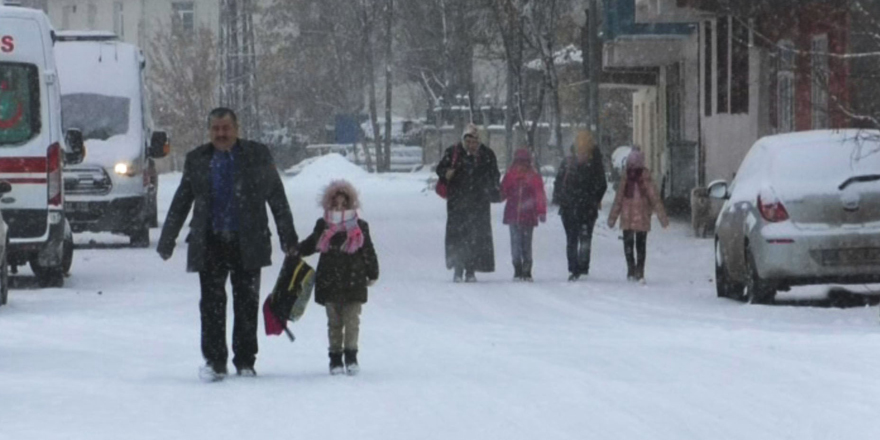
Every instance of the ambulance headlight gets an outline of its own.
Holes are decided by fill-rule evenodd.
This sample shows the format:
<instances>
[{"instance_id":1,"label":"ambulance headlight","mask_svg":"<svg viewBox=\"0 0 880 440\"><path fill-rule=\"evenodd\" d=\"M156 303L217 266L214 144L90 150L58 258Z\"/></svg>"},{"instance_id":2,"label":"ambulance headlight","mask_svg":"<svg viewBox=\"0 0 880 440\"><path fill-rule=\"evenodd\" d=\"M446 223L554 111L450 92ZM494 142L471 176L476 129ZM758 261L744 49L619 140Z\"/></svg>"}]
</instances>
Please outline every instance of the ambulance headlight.
<instances>
[{"instance_id":1,"label":"ambulance headlight","mask_svg":"<svg viewBox=\"0 0 880 440\"><path fill-rule=\"evenodd\" d=\"M114 166L114 170L116 174L123 175L131 175L133 171L133 167L129 164L120 162L122 163L118 163Z\"/></svg>"}]
</instances>

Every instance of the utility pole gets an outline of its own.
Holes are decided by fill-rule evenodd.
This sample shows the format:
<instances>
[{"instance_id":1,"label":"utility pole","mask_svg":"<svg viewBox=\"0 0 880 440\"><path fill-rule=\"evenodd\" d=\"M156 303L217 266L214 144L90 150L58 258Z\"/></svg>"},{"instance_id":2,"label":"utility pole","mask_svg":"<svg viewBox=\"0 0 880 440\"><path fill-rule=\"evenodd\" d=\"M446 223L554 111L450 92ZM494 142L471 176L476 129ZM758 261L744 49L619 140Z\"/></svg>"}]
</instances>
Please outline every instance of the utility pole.
<instances>
[{"instance_id":1,"label":"utility pole","mask_svg":"<svg viewBox=\"0 0 880 440\"><path fill-rule=\"evenodd\" d=\"M391 171L392 118L393 68L393 36L394 10L393 6L394 0L386 0L385 11L386 38L385 55L386 78L385 119L384 159L383 168L386 171Z\"/></svg>"},{"instance_id":2,"label":"utility pole","mask_svg":"<svg viewBox=\"0 0 880 440\"><path fill-rule=\"evenodd\" d=\"M594 136L597 146L601 141L599 116L600 112L599 93L599 84L601 80L602 62L602 44L599 27L599 0L587 0L586 20L582 35L582 44L585 52L583 57L584 67L584 73L587 79L587 91L586 107L588 115L588 127Z\"/></svg>"},{"instance_id":3,"label":"utility pole","mask_svg":"<svg viewBox=\"0 0 880 440\"><path fill-rule=\"evenodd\" d=\"M244 134L252 138L258 138L260 125L256 83L256 61L253 19L253 0L221 0L220 21L220 57L221 69L220 104L236 111L244 125Z\"/></svg>"}]
</instances>

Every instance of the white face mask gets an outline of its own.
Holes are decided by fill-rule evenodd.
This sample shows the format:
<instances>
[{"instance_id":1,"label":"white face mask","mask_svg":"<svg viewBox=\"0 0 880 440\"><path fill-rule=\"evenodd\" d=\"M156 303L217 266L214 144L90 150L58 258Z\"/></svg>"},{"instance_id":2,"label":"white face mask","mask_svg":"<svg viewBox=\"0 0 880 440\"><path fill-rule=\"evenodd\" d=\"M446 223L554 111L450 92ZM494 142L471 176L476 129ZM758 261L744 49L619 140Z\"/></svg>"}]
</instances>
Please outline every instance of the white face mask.
<instances>
[{"instance_id":1,"label":"white face mask","mask_svg":"<svg viewBox=\"0 0 880 440\"><path fill-rule=\"evenodd\" d=\"M329 212L328 220L332 223L340 223L346 220L352 219L355 215L355 210L333 210Z\"/></svg>"},{"instance_id":2,"label":"white face mask","mask_svg":"<svg viewBox=\"0 0 880 440\"><path fill-rule=\"evenodd\" d=\"M338 223L342 221L344 213L343 211L339 211L335 210L330 212L330 221L334 223Z\"/></svg>"}]
</instances>

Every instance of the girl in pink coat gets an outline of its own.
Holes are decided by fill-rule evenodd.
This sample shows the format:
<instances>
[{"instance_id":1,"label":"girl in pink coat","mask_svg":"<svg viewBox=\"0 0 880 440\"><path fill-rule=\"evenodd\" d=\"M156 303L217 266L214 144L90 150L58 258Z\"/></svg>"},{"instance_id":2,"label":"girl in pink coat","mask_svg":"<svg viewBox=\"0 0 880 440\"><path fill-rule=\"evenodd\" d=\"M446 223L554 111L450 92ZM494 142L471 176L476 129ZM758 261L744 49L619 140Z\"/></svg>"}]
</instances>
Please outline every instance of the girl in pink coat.
<instances>
[{"instance_id":1,"label":"girl in pink coat","mask_svg":"<svg viewBox=\"0 0 880 440\"><path fill-rule=\"evenodd\" d=\"M515 280L532 281L532 245L533 229L541 222L546 222L547 201L542 178L532 164L532 158L530 152L522 147L515 152L514 161L502 179L501 188L502 197L507 201L504 214L503 223L509 225L511 240L511 250L513 262Z\"/></svg>"},{"instance_id":2,"label":"girl in pink coat","mask_svg":"<svg viewBox=\"0 0 880 440\"><path fill-rule=\"evenodd\" d=\"M626 162L626 170L621 180L608 220L608 226L613 228L619 216L623 232L624 248L627 265L627 280L644 283L644 269L646 254L646 239L651 227L651 215L656 213L661 224L665 229L668 225L668 219L661 200L658 195L649 170L645 166L645 160L640 148L636 146L629 155Z\"/></svg>"}]
</instances>

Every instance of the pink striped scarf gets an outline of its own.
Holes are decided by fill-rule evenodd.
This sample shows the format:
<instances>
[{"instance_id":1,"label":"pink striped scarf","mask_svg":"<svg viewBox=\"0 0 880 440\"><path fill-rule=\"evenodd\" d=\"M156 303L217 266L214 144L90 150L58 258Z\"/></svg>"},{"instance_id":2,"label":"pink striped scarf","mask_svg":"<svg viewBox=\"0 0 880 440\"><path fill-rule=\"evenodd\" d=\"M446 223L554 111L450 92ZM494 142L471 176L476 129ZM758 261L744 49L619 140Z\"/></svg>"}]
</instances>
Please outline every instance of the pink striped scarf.
<instances>
[{"instance_id":1,"label":"pink striped scarf","mask_svg":"<svg viewBox=\"0 0 880 440\"><path fill-rule=\"evenodd\" d=\"M327 253L330 249L330 241L335 234L341 231L345 231L347 236L345 241L340 248L343 252L350 254L357 252L364 244L364 236L358 224L358 216L356 210L346 210L344 211L332 210L325 211L324 217L327 227L323 232L318 242L317 248L320 253Z\"/></svg>"}]
</instances>

